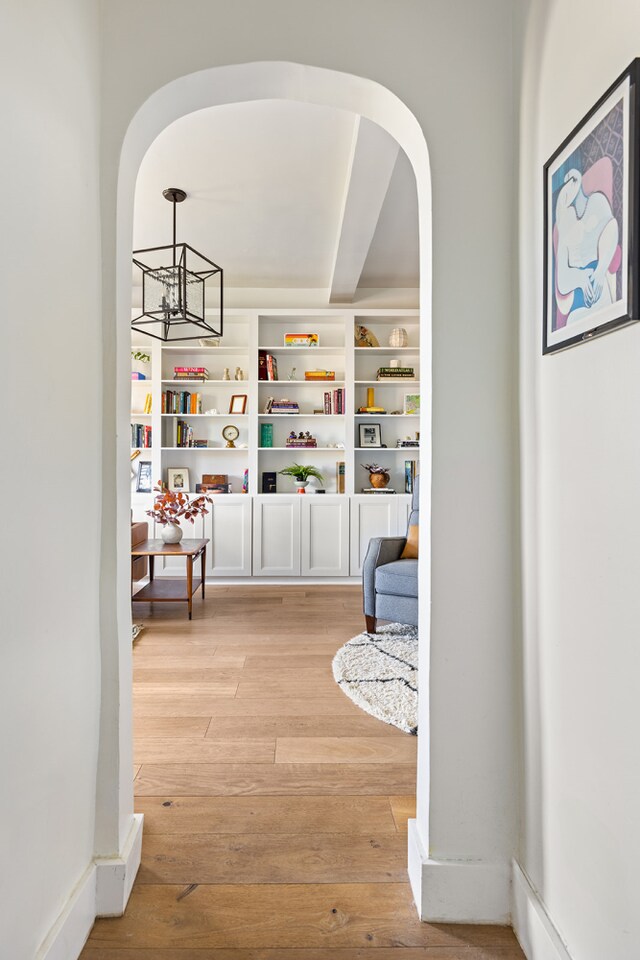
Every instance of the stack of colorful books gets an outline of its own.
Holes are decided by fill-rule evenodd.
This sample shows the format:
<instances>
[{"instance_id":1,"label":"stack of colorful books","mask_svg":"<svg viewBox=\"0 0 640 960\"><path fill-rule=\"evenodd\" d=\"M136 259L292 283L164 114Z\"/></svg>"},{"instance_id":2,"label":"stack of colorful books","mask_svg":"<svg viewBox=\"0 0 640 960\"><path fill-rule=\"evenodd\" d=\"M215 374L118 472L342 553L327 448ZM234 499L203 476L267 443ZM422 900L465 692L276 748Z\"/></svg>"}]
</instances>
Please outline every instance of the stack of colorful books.
<instances>
[{"instance_id":1,"label":"stack of colorful books","mask_svg":"<svg viewBox=\"0 0 640 960\"><path fill-rule=\"evenodd\" d=\"M174 366L174 380L197 380L204 381L209 379L209 373L207 368L198 366L187 367L179 366Z\"/></svg>"},{"instance_id":2,"label":"stack of colorful books","mask_svg":"<svg viewBox=\"0 0 640 960\"><path fill-rule=\"evenodd\" d=\"M310 371L305 371L305 381L335 381L335 371L323 370L312 370Z\"/></svg>"},{"instance_id":3,"label":"stack of colorful books","mask_svg":"<svg viewBox=\"0 0 640 960\"><path fill-rule=\"evenodd\" d=\"M299 414L299 404L295 401L291 401L285 398L280 399L268 398L265 408L265 413L276 414Z\"/></svg>"},{"instance_id":4,"label":"stack of colorful books","mask_svg":"<svg viewBox=\"0 0 640 960\"><path fill-rule=\"evenodd\" d=\"M291 448L313 448L317 447L317 439L311 435L307 430L306 434L301 432L297 437L294 430L286 440L286 447Z\"/></svg>"}]
</instances>

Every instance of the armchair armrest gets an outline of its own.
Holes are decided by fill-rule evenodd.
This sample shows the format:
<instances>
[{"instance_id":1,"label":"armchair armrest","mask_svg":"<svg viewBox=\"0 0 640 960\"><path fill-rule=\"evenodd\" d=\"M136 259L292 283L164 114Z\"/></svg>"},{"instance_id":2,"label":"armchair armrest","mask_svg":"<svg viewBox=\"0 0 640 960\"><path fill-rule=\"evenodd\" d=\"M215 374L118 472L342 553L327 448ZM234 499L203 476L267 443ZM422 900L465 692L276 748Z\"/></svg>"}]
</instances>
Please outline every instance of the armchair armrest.
<instances>
[{"instance_id":1,"label":"armchair armrest","mask_svg":"<svg viewBox=\"0 0 640 960\"><path fill-rule=\"evenodd\" d=\"M406 537L385 537L383 538L374 538L370 540L362 571L363 595L363 606L365 616L375 617L375 569L384 564L398 560L404 548L406 541Z\"/></svg>"}]
</instances>

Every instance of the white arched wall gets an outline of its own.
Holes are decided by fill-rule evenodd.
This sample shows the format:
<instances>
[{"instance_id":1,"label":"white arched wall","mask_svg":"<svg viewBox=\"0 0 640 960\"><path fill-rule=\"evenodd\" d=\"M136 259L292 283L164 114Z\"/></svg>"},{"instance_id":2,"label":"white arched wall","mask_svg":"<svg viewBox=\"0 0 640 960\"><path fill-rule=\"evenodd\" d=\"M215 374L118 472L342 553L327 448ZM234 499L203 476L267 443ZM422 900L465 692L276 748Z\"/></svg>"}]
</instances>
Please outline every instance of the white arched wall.
<instances>
[{"instance_id":1,"label":"white arched wall","mask_svg":"<svg viewBox=\"0 0 640 960\"><path fill-rule=\"evenodd\" d=\"M400 100L377 83L350 75L291 63L267 62L214 68L178 79L150 97L132 120L123 143L118 181L116 290L117 328L116 359L117 376L116 413L117 430L116 503L118 549L116 557L117 587L116 603L117 621L109 626L117 631L119 690L114 700L116 660L109 664L103 689L103 727L100 780L104 794L98 800L104 821L97 828L103 854L122 847L130 833L133 808L130 771L131 715L131 684L129 518L130 503L129 450L131 273L130 265L135 185L140 164L148 148L163 129L183 115L205 108L231 103L273 99L289 99L348 110L377 123L396 139L411 161L417 181L420 244L421 388L425 396L431 397L431 189L428 150L421 130L414 116ZM428 775L430 588L430 540L428 524L422 526L420 549L421 582L420 669L421 677L419 759L417 822L422 845L428 850L429 779ZM426 443L421 458L421 515L430 516L431 446ZM426 403L421 416L421 437L431 437L430 408ZM112 734L117 711L119 742L115 749ZM120 780L116 806L114 788L115 780Z\"/></svg>"},{"instance_id":2,"label":"white arched wall","mask_svg":"<svg viewBox=\"0 0 640 960\"><path fill-rule=\"evenodd\" d=\"M125 572L116 573L117 555L126 556L127 392L123 361L128 280L123 271L130 244L134 168L158 130L184 112L214 102L205 87L225 64L225 84L238 83L233 98L283 94L341 105L383 124L416 163L423 132L428 142L433 204L433 277L422 275L423 290L432 291L433 383L431 410L433 449L430 516L422 512L431 542L431 617L429 751L420 753L418 830L411 831L412 879L423 917L471 920L505 920L509 912L509 863L513 852L515 821L513 651L518 622L516 540L514 535L516 464L514 381L516 330L513 318L515 150L514 43L521 7L512 0L429 0L349 0L285 0L261 1L183 0L179 10L185 30L174 31L175 5L166 0L114 0L102 5L101 156L104 365L102 582L103 700L97 839L100 853L121 851L131 826L130 733L118 721L119 710L129 716L130 670ZM286 80L257 90L255 69L266 61L286 72ZM403 115L415 118L412 133L394 111L404 103ZM116 307L116 261L120 270L119 303ZM115 223L118 192L123 217ZM123 648L117 651L118 619ZM427 215L422 188L421 217Z\"/></svg>"}]
</instances>

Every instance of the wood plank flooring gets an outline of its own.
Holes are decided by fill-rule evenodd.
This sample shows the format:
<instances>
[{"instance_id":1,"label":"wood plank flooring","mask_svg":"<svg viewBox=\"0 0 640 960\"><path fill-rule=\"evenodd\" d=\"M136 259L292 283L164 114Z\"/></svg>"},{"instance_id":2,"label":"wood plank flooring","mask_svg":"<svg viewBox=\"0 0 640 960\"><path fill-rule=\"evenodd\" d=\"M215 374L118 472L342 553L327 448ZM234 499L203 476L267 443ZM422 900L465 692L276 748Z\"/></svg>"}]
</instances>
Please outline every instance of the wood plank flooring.
<instances>
[{"instance_id":1,"label":"wood plank flooring","mask_svg":"<svg viewBox=\"0 0 640 960\"><path fill-rule=\"evenodd\" d=\"M336 649L364 627L358 587L269 587L247 586L210 588L206 602L194 602L194 619L189 623L180 607L135 605L135 618L146 625L134 647L134 765L136 810L145 814L142 864L124 917L97 921L80 960L524 960L510 928L419 923L406 878L406 820L414 814L416 739L369 717L353 705L332 680L331 661Z\"/></svg>"}]
</instances>

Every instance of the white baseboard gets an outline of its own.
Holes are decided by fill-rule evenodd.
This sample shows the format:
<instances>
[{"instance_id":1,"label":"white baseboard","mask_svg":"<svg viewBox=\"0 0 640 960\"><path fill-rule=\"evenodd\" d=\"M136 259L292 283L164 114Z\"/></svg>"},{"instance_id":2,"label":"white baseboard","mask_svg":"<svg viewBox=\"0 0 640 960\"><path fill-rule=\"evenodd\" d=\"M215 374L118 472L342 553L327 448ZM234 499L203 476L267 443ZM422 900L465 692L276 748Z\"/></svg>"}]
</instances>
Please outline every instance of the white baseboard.
<instances>
[{"instance_id":1,"label":"white baseboard","mask_svg":"<svg viewBox=\"0 0 640 960\"><path fill-rule=\"evenodd\" d=\"M518 940L528 960L571 960L570 952L548 914L539 895L518 863L514 860L512 866L512 924Z\"/></svg>"},{"instance_id":2,"label":"white baseboard","mask_svg":"<svg viewBox=\"0 0 640 960\"><path fill-rule=\"evenodd\" d=\"M72 893L58 918L37 952L35 960L75 960L80 955L97 917L108 916L122 916L140 863L141 855L143 815L134 814L131 829L121 856L114 858L98 858L92 862Z\"/></svg>"},{"instance_id":3,"label":"white baseboard","mask_svg":"<svg viewBox=\"0 0 640 960\"><path fill-rule=\"evenodd\" d=\"M93 862L85 873L72 893L65 907L37 952L34 960L70 960L79 956L85 944L95 920L96 884L96 868Z\"/></svg>"},{"instance_id":4,"label":"white baseboard","mask_svg":"<svg viewBox=\"0 0 640 960\"><path fill-rule=\"evenodd\" d=\"M473 861L446 861L430 859L422 843L415 820L409 820L408 833L409 877L415 902L421 920L433 922L455 922L508 924L510 920L510 866L505 862Z\"/></svg>"},{"instance_id":5,"label":"white baseboard","mask_svg":"<svg viewBox=\"0 0 640 960\"><path fill-rule=\"evenodd\" d=\"M115 917L123 915L141 860L143 814L134 814L130 832L121 855L115 858L99 858L95 859L96 875L96 917Z\"/></svg>"}]
</instances>

